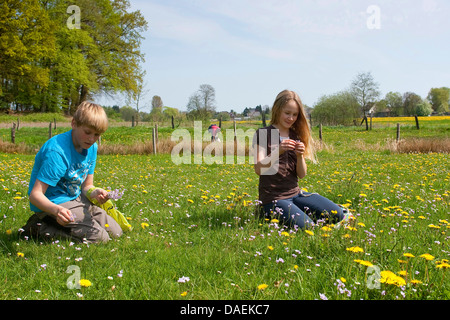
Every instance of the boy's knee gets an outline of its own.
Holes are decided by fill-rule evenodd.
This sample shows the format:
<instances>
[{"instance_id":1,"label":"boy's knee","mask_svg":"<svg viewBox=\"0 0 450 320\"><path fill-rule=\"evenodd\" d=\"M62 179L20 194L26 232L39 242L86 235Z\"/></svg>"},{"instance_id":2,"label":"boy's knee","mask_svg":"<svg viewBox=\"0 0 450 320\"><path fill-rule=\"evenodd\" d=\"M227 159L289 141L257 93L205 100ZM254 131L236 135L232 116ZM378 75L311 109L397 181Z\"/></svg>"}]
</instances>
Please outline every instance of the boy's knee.
<instances>
[{"instance_id":1,"label":"boy's knee","mask_svg":"<svg viewBox=\"0 0 450 320\"><path fill-rule=\"evenodd\" d=\"M97 231L91 233L86 239L88 242L97 243L106 243L111 240L111 239L107 231L101 228L99 228L95 230Z\"/></svg>"}]
</instances>

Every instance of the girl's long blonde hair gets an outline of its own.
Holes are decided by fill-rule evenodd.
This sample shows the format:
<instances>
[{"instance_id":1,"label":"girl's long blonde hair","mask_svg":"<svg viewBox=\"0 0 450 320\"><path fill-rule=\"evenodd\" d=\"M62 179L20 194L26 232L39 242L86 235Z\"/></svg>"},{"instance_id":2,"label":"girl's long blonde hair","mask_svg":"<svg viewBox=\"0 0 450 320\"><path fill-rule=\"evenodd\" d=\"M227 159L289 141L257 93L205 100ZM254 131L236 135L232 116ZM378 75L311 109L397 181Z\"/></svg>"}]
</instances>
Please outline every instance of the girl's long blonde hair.
<instances>
[{"instance_id":1,"label":"girl's long blonde hair","mask_svg":"<svg viewBox=\"0 0 450 320\"><path fill-rule=\"evenodd\" d=\"M316 161L315 154L311 132L310 126L306 116L305 110L301 100L297 93L293 91L285 90L278 94L276 98L272 108L272 113L271 124L277 124L279 120L282 111L284 107L289 101L294 100L297 104L299 108L299 114L296 121L291 128L296 134L299 139L304 143L305 147L305 158L309 159L315 163Z\"/></svg>"}]
</instances>

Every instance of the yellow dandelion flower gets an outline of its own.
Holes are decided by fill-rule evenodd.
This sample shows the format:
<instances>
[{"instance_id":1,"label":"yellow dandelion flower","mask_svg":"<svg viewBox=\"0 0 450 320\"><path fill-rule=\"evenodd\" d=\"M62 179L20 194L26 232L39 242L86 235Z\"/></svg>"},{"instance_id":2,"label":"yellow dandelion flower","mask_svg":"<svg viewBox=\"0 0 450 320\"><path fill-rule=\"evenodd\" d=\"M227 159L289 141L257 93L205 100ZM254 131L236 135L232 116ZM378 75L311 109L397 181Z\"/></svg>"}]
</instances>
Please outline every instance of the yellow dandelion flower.
<instances>
[{"instance_id":1,"label":"yellow dandelion flower","mask_svg":"<svg viewBox=\"0 0 450 320\"><path fill-rule=\"evenodd\" d=\"M79 280L79 282L80 286L85 287L89 287L93 284L88 280L86 279L83 279Z\"/></svg>"},{"instance_id":2,"label":"yellow dandelion flower","mask_svg":"<svg viewBox=\"0 0 450 320\"><path fill-rule=\"evenodd\" d=\"M259 285L258 285L257 289L260 290L264 290L269 286L266 284L261 284Z\"/></svg>"},{"instance_id":3,"label":"yellow dandelion flower","mask_svg":"<svg viewBox=\"0 0 450 320\"><path fill-rule=\"evenodd\" d=\"M394 273L390 271L386 270L385 271L381 271L380 275L381 275L380 283L384 283L397 286L397 287L404 286L406 285L406 281L401 277L398 276Z\"/></svg>"},{"instance_id":4,"label":"yellow dandelion flower","mask_svg":"<svg viewBox=\"0 0 450 320\"><path fill-rule=\"evenodd\" d=\"M356 253L363 252L365 251L361 248L357 246L354 247L346 248L347 251L350 251Z\"/></svg>"},{"instance_id":5,"label":"yellow dandelion flower","mask_svg":"<svg viewBox=\"0 0 450 320\"><path fill-rule=\"evenodd\" d=\"M419 257L423 258L428 261L431 261L435 259L435 257L430 254L426 253L427 254L423 254L419 256Z\"/></svg>"},{"instance_id":6,"label":"yellow dandelion flower","mask_svg":"<svg viewBox=\"0 0 450 320\"><path fill-rule=\"evenodd\" d=\"M272 223L279 223L279 220L275 219L273 219L269 222Z\"/></svg>"},{"instance_id":7,"label":"yellow dandelion flower","mask_svg":"<svg viewBox=\"0 0 450 320\"><path fill-rule=\"evenodd\" d=\"M273 250L275 249L271 246L268 246L267 248L272 251Z\"/></svg>"},{"instance_id":8,"label":"yellow dandelion flower","mask_svg":"<svg viewBox=\"0 0 450 320\"><path fill-rule=\"evenodd\" d=\"M314 232L310 230L305 230L305 233L311 236L314 236Z\"/></svg>"},{"instance_id":9,"label":"yellow dandelion flower","mask_svg":"<svg viewBox=\"0 0 450 320\"><path fill-rule=\"evenodd\" d=\"M184 297L187 295L187 291L183 292L180 294L183 298Z\"/></svg>"},{"instance_id":10,"label":"yellow dandelion flower","mask_svg":"<svg viewBox=\"0 0 450 320\"><path fill-rule=\"evenodd\" d=\"M446 263L442 263L436 266L438 269L445 269L450 268L450 264Z\"/></svg>"},{"instance_id":11,"label":"yellow dandelion flower","mask_svg":"<svg viewBox=\"0 0 450 320\"><path fill-rule=\"evenodd\" d=\"M17 257L21 257L20 258L24 257L24 253L20 252L17 252Z\"/></svg>"},{"instance_id":12,"label":"yellow dandelion flower","mask_svg":"<svg viewBox=\"0 0 450 320\"><path fill-rule=\"evenodd\" d=\"M194 203L194 201L190 199L186 200L190 203Z\"/></svg>"},{"instance_id":13,"label":"yellow dandelion flower","mask_svg":"<svg viewBox=\"0 0 450 320\"><path fill-rule=\"evenodd\" d=\"M290 236L288 232L284 231L280 234L283 236L289 237Z\"/></svg>"},{"instance_id":14,"label":"yellow dandelion flower","mask_svg":"<svg viewBox=\"0 0 450 320\"><path fill-rule=\"evenodd\" d=\"M144 229L150 226L149 225L148 223L147 223L141 223L141 227Z\"/></svg>"},{"instance_id":15,"label":"yellow dandelion flower","mask_svg":"<svg viewBox=\"0 0 450 320\"><path fill-rule=\"evenodd\" d=\"M369 267L373 266L373 264L371 262L364 260L357 259L355 260L354 261L364 266Z\"/></svg>"},{"instance_id":16,"label":"yellow dandelion flower","mask_svg":"<svg viewBox=\"0 0 450 320\"><path fill-rule=\"evenodd\" d=\"M423 282L422 281L413 279L413 280L410 281L411 284L422 284Z\"/></svg>"},{"instance_id":17,"label":"yellow dandelion flower","mask_svg":"<svg viewBox=\"0 0 450 320\"><path fill-rule=\"evenodd\" d=\"M415 256L410 253L404 253L403 256L410 258L414 258Z\"/></svg>"}]
</instances>

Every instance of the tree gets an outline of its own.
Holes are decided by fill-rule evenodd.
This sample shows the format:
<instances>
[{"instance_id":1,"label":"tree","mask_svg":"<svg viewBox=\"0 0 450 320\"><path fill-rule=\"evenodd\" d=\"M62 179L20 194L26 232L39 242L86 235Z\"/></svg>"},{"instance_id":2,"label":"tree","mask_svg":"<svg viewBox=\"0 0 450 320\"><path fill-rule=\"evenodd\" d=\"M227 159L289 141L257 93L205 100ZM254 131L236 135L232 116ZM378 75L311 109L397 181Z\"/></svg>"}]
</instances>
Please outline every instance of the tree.
<instances>
[{"instance_id":1,"label":"tree","mask_svg":"<svg viewBox=\"0 0 450 320\"><path fill-rule=\"evenodd\" d=\"M212 115L215 111L215 90L210 84L204 84L200 86L199 90L192 95L189 100L187 107L188 112L193 118L206 121L210 119Z\"/></svg>"},{"instance_id":2,"label":"tree","mask_svg":"<svg viewBox=\"0 0 450 320\"><path fill-rule=\"evenodd\" d=\"M10 109L11 104L16 110L23 110L28 108L39 101L39 93L47 88L50 82L49 69L46 65L42 63L43 59L53 58L55 54L55 38L52 31L56 25L49 18L47 13L40 5L38 0L3 0L0 5L0 89L0 109Z\"/></svg>"},{"instance_id":3,"label":"tree","mask_svg":"<svg viewBox=\"0 0 450 320\"><path fill-rule=\"evenodd\" d=\"M384 99L386 106L389 111L390 115L394 116L398 116L402 115L403 111L403 106L402 95L398 92L390 92L388 93L387 93Z\"/></svg>"},{"instance_id":4,"label":"tree","mask_svg":"<svg viewBox=\"0 0 450 320\"><path fill-rule=\"evenodd\" d=\"M357 101L364 115L365 115L368 110L371 103L374 104L380 95L379 86L374 80L373 75L369 72L364 73L360 73L356 76L351 85L351 92Z\"/></svg>"},{"instance_id":5,"label":"tree","mask_svg":"<svg viewBox=\"0 0 450 320\"><path fill-rule=\"evenodd\" d=\"M147 87L147 83L145 83L143 79L146 72L142 71L138 79L137 80L137 86L135 91L132 91L128 93L128 97L129 103L134 105L136 110L136 115L137 119L135 120L139 121L141 110L145 108L145 106L142 106L142 103L145 98L149 92L150 91Z\"/></svg>"},{"instance_id":6,"label":"tree","mask_svg":"<svg viewBox=\"0 0 450 320\"><path fill-rule=\"evenodd\" d=\"M403 96L403 107L405 115L409 116L413 116L417 114L416 113L417 106L423 102L422 98L418 95L412 92L406 92Z\"/></svg>"},{"instance_id":7,"label":"tree","mask_svg":"<svg viewBox=\"0 0 450 320\"><path fill-rule=\"evenodd\" d=\"M125 106L121 108L120 107L120 112L123 120L126 121L132 121L133 116L135 116L136 112L137 111L133 108L129 106Z\"/></svg>"},{"instance_id":8,"label":"tree","mask_svg":"<svg viewBox=\"0 0 450 320\"><path fill-rule=\"evenodd\" d=\"M175 117L179 116L180 111L176 108L169 107L165 106L164 108L163 106L163 114L168 118Z\"/></svg>"},{"instance_id":9,"label":"tree","mask_svg":"<svg viewBox=\"0 0 450 320\"><path fill-rule=\"evenodd\" d=\"M444 87L440 88L432 88L429 93L427 97L427 98L430 102L433 110L439 114L442 114L449 111L450 92L450 88Z\"/></svg>"},{"instance_id":10,"label":"tree","mask_svg":"<svg viewBox=\"0 0 450 320\"><path fill-rule=\"evenodd\" d=\"M140 11L128 12L130 5L127 0L79 0L75 3L79 8L81 23L79 29L68 28L67 21L69 17L67 9L72 3L67 0L3 0L0 5L0 106L15 105L19 108L25 108L40 111L58 111L62 109L70 113L74 112L79 103L99 93L108 94L120 92L138 92L139 81L143 76L140 69L140 64L143 60L143 55L139 49L142 38L141 34L148 26Z\"/></svg>"},{"instance_id":11,"label":"tree","mask_svg":"<svg viewBox=\"0 0 450 320\"><path fill-rule=\"evenodd\" d=\"M152 120L155 122L161 121L163 118L163 109L164 105L160 96L155 95L152 99L152 103L150 115Z\"/></svg>"},{"instance_id":12,"label":"tree","mask_svg":"<svg viewBox=\"0 0 450 320\"><path fill-rule=\"evenodd\" d=\"M433 111L433 109L431 105L428 101L424 100L422 100L422 102L416 105L415 109L414 114L418 116L429 116Z\"/></svg>"},{"instance_id":13,"label":"tree","mask_svg":"<svg viewBox=\"0 0 450 320\"><path fill-rule=\"evenodd\" d=\"M359 117L359 106L358 102L352 93L347 91L343 91L329 96L325 95L321 97L312 110L312 118L315 123L321 123L325 125L351 125L354 119Z\"/></svg>"}]
</instances>

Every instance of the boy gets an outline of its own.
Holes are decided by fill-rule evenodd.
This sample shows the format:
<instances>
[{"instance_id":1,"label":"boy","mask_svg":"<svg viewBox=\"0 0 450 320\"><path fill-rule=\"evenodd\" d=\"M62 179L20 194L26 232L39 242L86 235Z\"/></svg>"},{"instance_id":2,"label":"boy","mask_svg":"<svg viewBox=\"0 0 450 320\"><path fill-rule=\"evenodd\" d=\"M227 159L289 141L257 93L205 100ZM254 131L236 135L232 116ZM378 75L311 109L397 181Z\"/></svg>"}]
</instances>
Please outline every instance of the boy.
<instances>
[{"instance_id":1,"label":"boy","mask_svg":"<svg viewBox=\"0 0 450 320\"><path fill-rule=\"evenodd\" d=\"M40 237L48 238L59 237L91 242L107 242L111 237L118 237L122 235L122 230L115 220L108 215L104 210L92 204L86 194L93 186L98 147L96 143L102 133L107 130L108 122L106 114L101 106L88 102L82 102L72 118L72 130L54 137L46 142L35 157L35 163L31 175L28 193L29 197L31 210L35 212L24 227L23 236ZM90 198L95 199L101 204L105 203L108 199L107 192L99 188L91 193Z\"/></svg>"}]
</instances>

